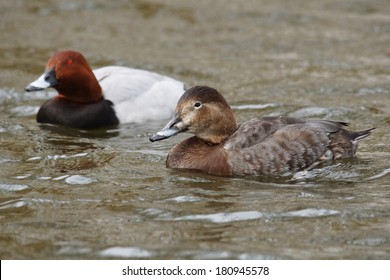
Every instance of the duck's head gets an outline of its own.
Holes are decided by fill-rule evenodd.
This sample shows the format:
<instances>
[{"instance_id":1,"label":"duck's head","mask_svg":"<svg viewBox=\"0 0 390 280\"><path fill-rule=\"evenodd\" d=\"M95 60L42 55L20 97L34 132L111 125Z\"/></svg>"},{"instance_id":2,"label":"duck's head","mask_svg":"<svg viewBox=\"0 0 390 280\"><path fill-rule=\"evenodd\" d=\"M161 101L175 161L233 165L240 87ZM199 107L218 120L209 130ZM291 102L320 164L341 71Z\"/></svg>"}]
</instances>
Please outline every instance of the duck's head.
<instances>
[{"instance_id":1,"label":"duck's head","mask_svg":"<svg viewBox=\"0 0 390 280\"><path fill-rule=\"evenodd\" d=\"M49 59L44 72L38 79L28 85L25 89L27 91L39 91L51 87L57 90L59 97L67 99L74 102L85 103L91 103L99 101L102 97L102 90L88 63L82 54L78 52L69 50L67 51L61 51L56 53Z\"/></svg>"},{"instance_id":2,"label":"duck's head","mask_svg":"<svg viewBox=\"0 0 390 280\"><path fill-rule=\"evenodd\" d=\"M200 139L210 144L218 144L223 142L237 130L237 123L230 107L222 95L214 88L203 86L196 86L187 90L180 98L176 107L175 114L165 127L154 135L148 139L152 142L162 140L186 131L193 134Z\"/></svg>"}]
</instances>

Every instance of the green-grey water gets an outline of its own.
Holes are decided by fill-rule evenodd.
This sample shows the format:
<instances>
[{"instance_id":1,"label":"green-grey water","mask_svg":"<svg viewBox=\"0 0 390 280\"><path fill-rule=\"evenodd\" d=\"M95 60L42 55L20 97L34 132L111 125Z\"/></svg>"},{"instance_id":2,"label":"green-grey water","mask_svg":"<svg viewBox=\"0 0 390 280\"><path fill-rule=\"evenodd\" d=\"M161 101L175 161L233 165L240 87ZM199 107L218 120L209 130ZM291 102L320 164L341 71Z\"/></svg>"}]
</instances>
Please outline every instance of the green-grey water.
<instances>
[{"instance_id":1,"label":"green-grey water","mask_svg":"<svg viewBox=\"0 0 390 280\"><path fill-rule=\"evenodd\" d=\"M257 1L198 0L194 1L120 1L0 0L0 259L98 259L102 258L199 259L390 259L390 153L388 140L390 136L390 6L387 0ZM239 122L257 116L285 115L297 117L322 118L349 122L351 129L377 128L370 137L362 141L356 158L321 165L310 171L277 178L248 177L222 178L191 172L165 169L165 158L170 148L188 134L151 144L147 138L164 126L167 120L137 124L124 124L115 129L89 132L35 123L35 115L40 105L52 95L53 91L26 93L23 88L40 75L48 59L56 50L73 49L83 52L93 68L108 65L122 65L154 71L182 80L189 86L206 85L218 88L232 106Z\"/></svg>"}]
</instances>

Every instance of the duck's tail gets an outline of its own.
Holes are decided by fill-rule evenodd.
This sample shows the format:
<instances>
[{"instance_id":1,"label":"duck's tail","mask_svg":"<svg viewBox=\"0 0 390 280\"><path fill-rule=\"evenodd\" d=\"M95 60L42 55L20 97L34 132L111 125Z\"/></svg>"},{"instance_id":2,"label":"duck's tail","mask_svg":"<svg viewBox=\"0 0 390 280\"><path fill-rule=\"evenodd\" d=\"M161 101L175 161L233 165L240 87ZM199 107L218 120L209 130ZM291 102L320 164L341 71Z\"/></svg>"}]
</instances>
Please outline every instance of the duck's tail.
<instances>
[{"instance_id":1,"label":"duck's tail","mask_svg":"<svg viewBox=\"0 0 390 280\"><path fill-rule=\"evenodd\" d=\"M356 143L365 138L369 136L374 129L377 129L375 128L371 128L366 130L354 132L353 131L349 134L351 141L356 142Z\"/></svg>"}]
</instances>

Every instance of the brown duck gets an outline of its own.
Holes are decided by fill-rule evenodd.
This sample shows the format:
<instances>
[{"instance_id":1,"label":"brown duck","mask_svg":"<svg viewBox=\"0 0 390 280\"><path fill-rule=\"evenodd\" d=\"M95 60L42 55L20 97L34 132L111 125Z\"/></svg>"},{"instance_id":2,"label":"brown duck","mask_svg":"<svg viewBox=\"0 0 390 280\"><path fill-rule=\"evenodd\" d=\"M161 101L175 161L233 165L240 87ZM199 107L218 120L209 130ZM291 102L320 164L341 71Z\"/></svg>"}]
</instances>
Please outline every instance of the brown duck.
<instances>
[{"instance_id":1,"label":"brown duck","mask_svg":"<svg viewBox=\"0 0 390 280\"><path fill-rule=\"evenodd\" d=\"M302 170L320 161L334 159L353 157L356 153L359 141L368 136L373 128L355 132L346 130L347 123L324 120L309 120L297 118L275 117L255 118L237 125L232 110L222 95L214 88L203 86L196 86L186 91L179 100L174 115L165 127L150 138L152 142L162 140L183 132L188 132L195 135L177 144L170 150L166 162L168 168L190 169L197 170L214 175L224 176L252 174L257 175L273 175Z\"/></svg>"}]
</instances>

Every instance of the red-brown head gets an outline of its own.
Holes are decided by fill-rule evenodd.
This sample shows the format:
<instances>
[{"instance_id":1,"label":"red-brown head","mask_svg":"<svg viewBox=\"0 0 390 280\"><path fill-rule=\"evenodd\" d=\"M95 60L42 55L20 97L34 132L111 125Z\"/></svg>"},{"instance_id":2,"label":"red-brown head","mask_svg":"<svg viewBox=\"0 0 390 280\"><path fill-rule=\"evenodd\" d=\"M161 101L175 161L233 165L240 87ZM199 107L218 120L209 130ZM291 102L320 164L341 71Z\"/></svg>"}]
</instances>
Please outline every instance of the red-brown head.
<instances>
[{"instance_id":1,"label":"red-brown head","mask_svg":"<svg viewBox=\"0 0 390 280\"><path fill-rule=\"evenodd\" d=\"M27 91L39 91L51 87L57 90L58 94L58 98L64 98L72 102L83 103L93 103L98 101L103 97L101 88L88 63L81 53L74 51L61 51L54 54L49 60L46 66L45 72L35 81L28 85L25 89Z\"/></svg>"}]
</instances>

